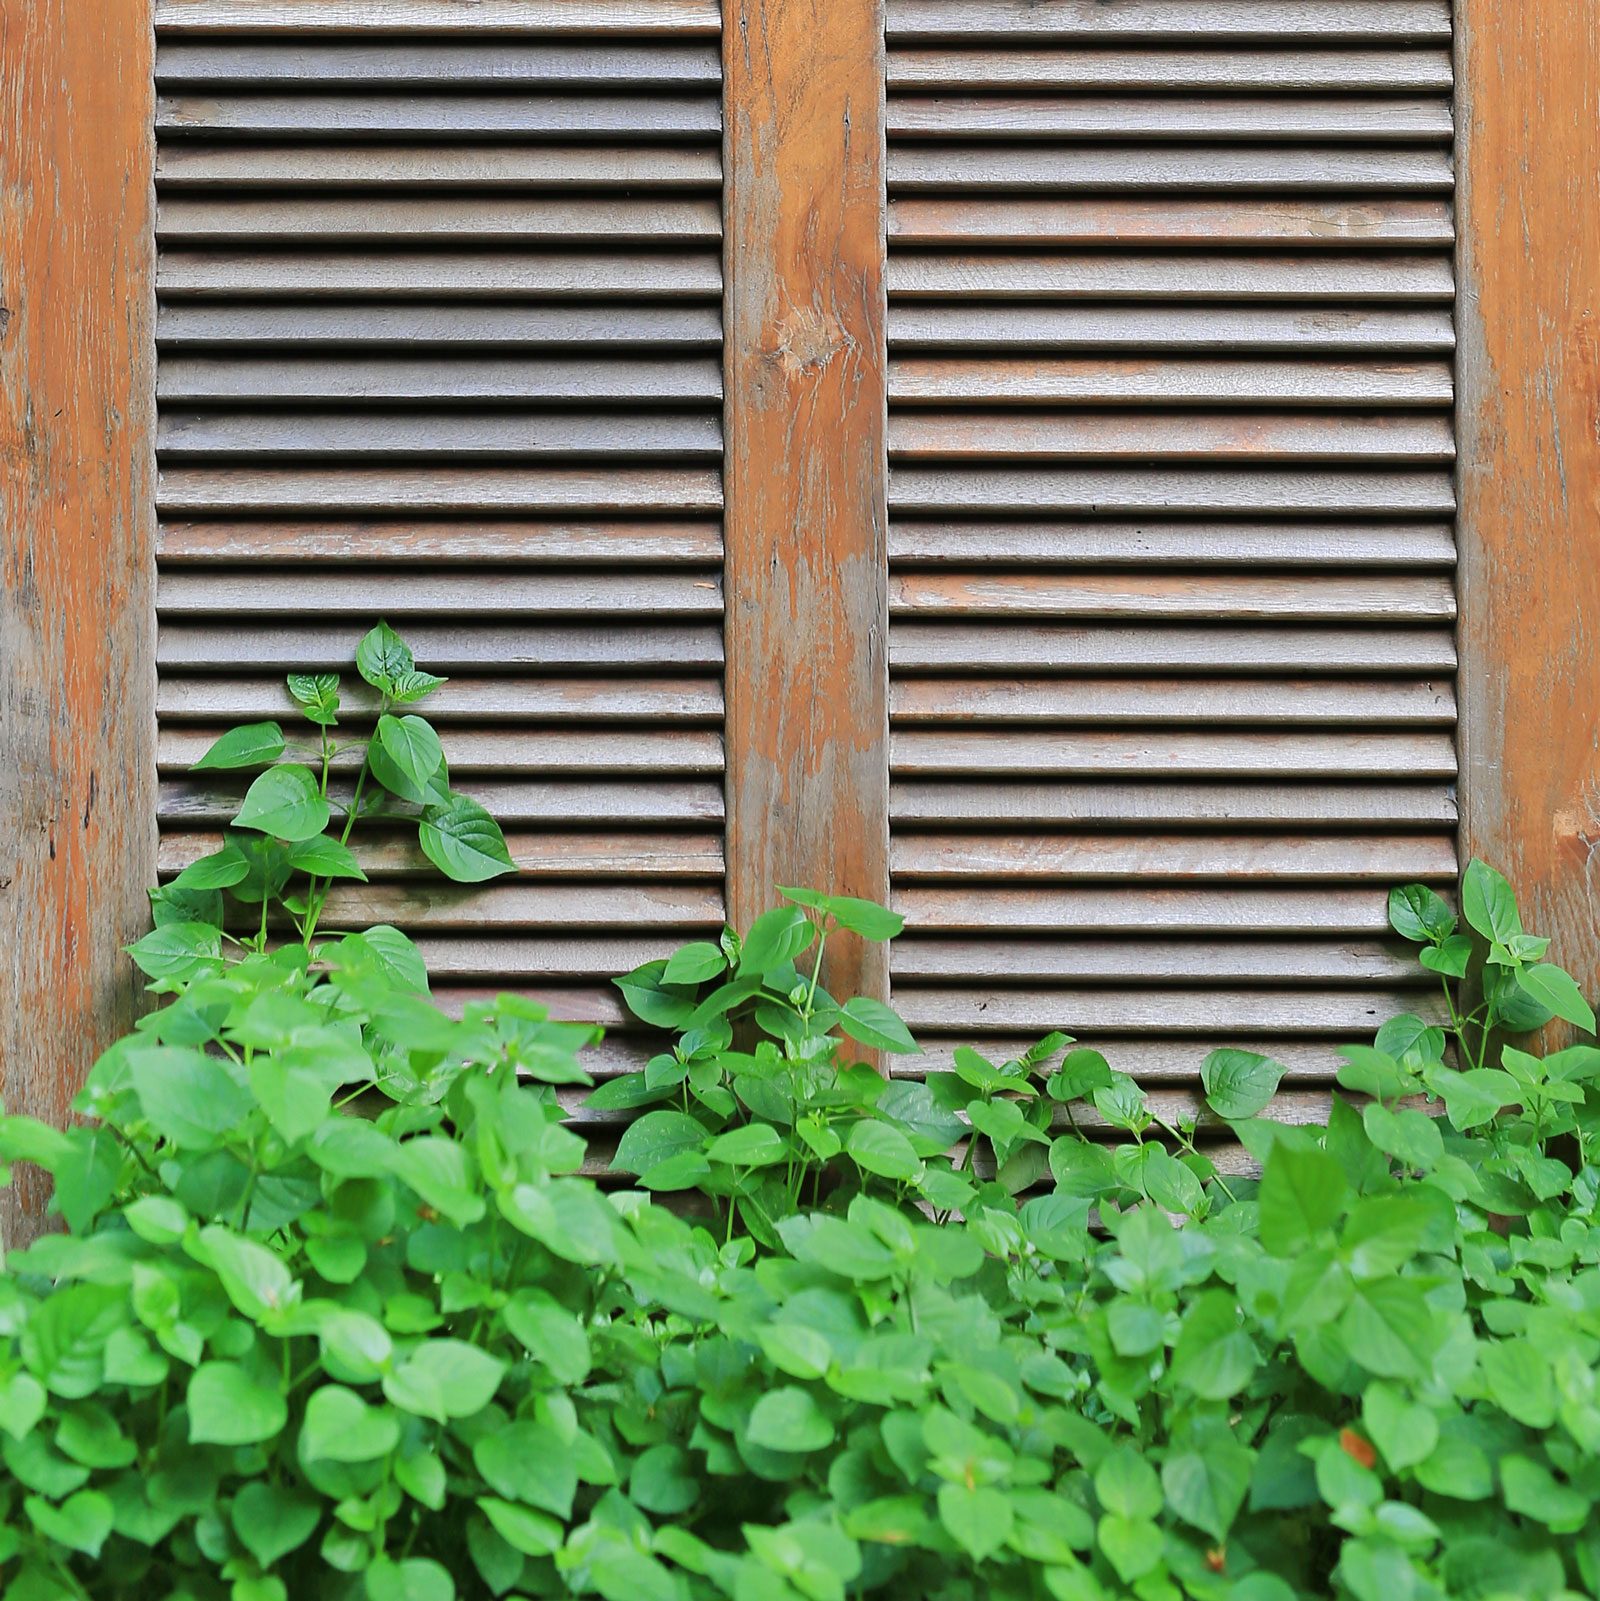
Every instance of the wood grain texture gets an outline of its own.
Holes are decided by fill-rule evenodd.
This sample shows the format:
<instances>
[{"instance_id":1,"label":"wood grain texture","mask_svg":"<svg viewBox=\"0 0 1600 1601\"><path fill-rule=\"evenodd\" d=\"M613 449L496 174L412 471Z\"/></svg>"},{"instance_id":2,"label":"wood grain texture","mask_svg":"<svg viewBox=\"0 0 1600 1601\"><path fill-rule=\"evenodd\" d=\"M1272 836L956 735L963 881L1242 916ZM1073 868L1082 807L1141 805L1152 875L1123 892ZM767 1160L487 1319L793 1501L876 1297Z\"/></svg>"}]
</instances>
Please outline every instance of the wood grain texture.
<instances>
[{"instance_id":1,"label":"wood grain texture","mask_svg":"<svg viewBox=\"0 0 1600 1601\"><path fill-rule=\"evenodd\" d=\"M735 921L744 924L771 902L774 884L800 884L884 901L888 890L887 808L886 383L883 178L884 20L881 0L818 9L799 0L732 0L725 29L726 517L728 820L728 898ZM831 948L830 987L841 994L885 994L888 980L883 950L843 936Z\"/></svg>"},{"instance_id":2,"label":"wood grain texture","mask_svg":"<svg viewBox=\"0 0 1600 1601\"><path fill-rule=\"evenodd\" d=\"M892 39L979 38L1012 41L1054 39L1105 43L1202 40L1209 44L1280 39L1315 42L1442 40L1450 37L1449 0L891 0L887 25Z\"/></svg>"},{"instance_id":3,"label":"wood grain texture","mask_svg":"<svg viewBox=\"0 0 1600 1601\"><path fill-rule=\"evenodd\" d=\"M1480 855L1504 871L1518 890L1528 926L1554 938L1552 957L1572 969L1591 998L1600 987L1600 683L1595 661L1600 632L1600 14L1593 6L1517 5L1497 0L1462 0L1458 7L1462 142L1461 494L1464 856Z\"/></svg>"},{"instance_id":4,"label":"wood grain texture","mask_svg":"<svg viewBox=\"0 0 1600 1601\"><path fill-rule=\"evenodd\" d=\"M129 1026L139 1005L135 973L120 948L143 931L155 858L150 430L153 412L152 53L147 0L107 0L86 9L67 0L32 0L0 12L0 348L0 716L6 752L0 767L0 996L0 1088L7 1110L59 1123L98 1050ZM16 1186L0 1194L0 1239L15 1247L38 1227L47 1191L38 1171L19 1167Z\"/></svg>"},{"instance_id":5,"label":"wood grain texture","mask_svg":"<svg viewBox=\"0 0 1600 1601\"><path fill-rule=\"evenodd\" d=\"M200 33L263 33L318 36L334 34L381 35L400 33L457 34L609 35L614 34L715 35L720 27L717 0L506 0L156 0L155 18L158 29Z\"/></svg>"}]
</instances>

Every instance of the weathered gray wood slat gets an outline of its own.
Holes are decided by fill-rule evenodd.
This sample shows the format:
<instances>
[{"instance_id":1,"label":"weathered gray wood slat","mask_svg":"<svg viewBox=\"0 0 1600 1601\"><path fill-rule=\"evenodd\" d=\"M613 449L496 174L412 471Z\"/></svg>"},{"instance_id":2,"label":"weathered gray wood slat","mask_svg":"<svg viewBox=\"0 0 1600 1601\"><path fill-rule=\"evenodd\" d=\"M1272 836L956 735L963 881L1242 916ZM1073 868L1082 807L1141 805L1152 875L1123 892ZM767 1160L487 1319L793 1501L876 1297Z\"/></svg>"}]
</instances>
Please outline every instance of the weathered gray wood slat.
<instances>
[{"instance_id":1,"label":"weathered gray wood slat","mask_svg":"<svg viewBox=\"0 0 1600 1601\"><path fill-rule=\"evenodd\" d=\"M945 349L980 352L1163 351L1179 357L1207 351L1237 355L1252 352L1294 353L1319 358L1332 351L1357 353L1448 352L1454 348L1453 321L1445 308L1319 308L1249 305L989 304L971 301L936 302L900 300L890 308L889 347L898 352ZM642 324L668 308L650 308L637 313ZM173 321L171 310L163 317L162 336ZM596 319L598 338L609 325Z\"/></svg>"},{"instance_id":2,"label":"weathered gray wood slat","mask_svg":"<svg viewBox=\"0 0 1600 1601\"><path fill-rule=\"evenodd\" d=\"M603 356L618 348L717 350L721 343L721 318L715 306L674 304L578 305L485 305L444 303L327 305L184 301L159 307L156 338L164 348L341 348L415 350L430 347L467 350L535 349L572 347ZM1418 330L1431 313L1391 314L1418 320ZM1315 314L1298 320L1315 325Z\"/></svg>"},{"instance_id":3,"label":"weathered gray wood slat","mask_svg":"<svg viewBox=\"0 0 1600 1601\"><path fill-rule=\"evenodd\" d=\"M576 6L569 0L478 0L467 6L459 0L156 0L155 23L158 30L207 34L260 33L295 36L495 33L586 37L625 34L715 36L721 31L718 0L585 0Z\"/></svg>"},{"instance_id":4,"label":"weathered gray wood slat","mask_svg":"<svg viewBox=\"0 0 1600 1601\"><path fill-rule=\"evenodd\" d=\"M385 615L469 619L539 617L721 617L721 584L716 578L653 571L531 574L492 571L441 572L420 581L415 573L280 570L260 565L250 569L191 570L162 574L157 589L157 610L165 616L359 616L364 610Z\"/></svg>"},{"instance_id":5,"label":"weathered gray wood slat","mask_svg":"<svg viewBox=\"0 0 1600 1601\"><path fill-rule=\"evenodd\" d=\"M629 42L624 40L526 43L507 38L493 43L444 42L390 43L379 40L251 41L167 36L157 47L155 74L157 84L192 86L276 85L299 90L345 85L470 89L560 87L718 86L721 80L720 56L715 43ZM1426 86L1400 82L1395 87Z\"/></svg>"},{"instance_id":6,"label":"weathered gray wood slat","mask_svg":"<svg viewBox=\"0 0 1600 1601\"><path fill-rule=\"evenodd\" d=\"M892 617L1042 618L1134 617L1216 622L1231 620L1344 621L1415 623L1452 620L1456 612L1453 585L1440 576L1329 577L1321 574L1283 577L1119 574L1115 575L901 572L891 578L890 605Z\"/></svg>"},{"instance_id":7,"label":"weathered gray wood slat","mask_svg":"<svg viewBox=\"0 0 1600 1601\"><path fill-rule=\"evenodd\" d=\"M569 563L627 566L660 565L714 567L720 564L723 540L716 521L688 522L680 519L627 522L568 520L537 522L506 520L485 521L237 522L209 519L195 522L169 521L157 526L157 550L163 566L225 562L283 562L391 563L492 562L531 567Z\"/></svg>"},{"instance_id":8,"label":"weathered gray wood slat","mask_svg":"<svg viewBox=\"0 0 1600 1601\"><path fill-rule=\"evenodd\" d=\"M722 685L716 677L659 677L454 677L428 696L424 713L434 724L551 722L574 723L663 720L719 723L723 712ZM277 719L288 725L299 721L299 710L279 675L268 678L233 675L223 678L165 674L157 681L157 715L170 721L238 722ZM345 726L369 724L377 711L377 693L347 677L342 686L342 721Z\"/></svg>"},{"instance_id":9,"label":"weathered gray wood slat","mask_svg":"<svg viewBox=\"0 0 1600 1601\"><path fill-rule=\"evenodd\" d=\"M653 512L680 516L721 510L721 474L714 470L619 465L603 470L552 467L539 469L412 467L289 470L264 467L168 467L157 476L157 511L167 515L218 513L402 512L459 515L474 513L602 515Z\"/></svg>"},{"instance_id":10,"label":"weathered gray wood slat","mask_svg":"<svg viewBox=\"0 0 1600 1601\"><path fill-rule=\"evenodd\" d=\"M165 410L157 434L158 449L164 459L238 459L270 464L286 459L333 460L357 463L383 458L444 459L454 462L555 458L654 457L704 461L721 457L722 434L717 411L679 412L651 410L618 413L569 410L512 413L454 412L441 413L289 410L279 411L177 412Z\"/></svg>"},{"instance_id":11,"label":"weathered gray wood slat","mask_svg":"<svg viewBox=\"0 0 1600 1601\"><path fill-rule=\"evenodd\" d=\"M1213 622L1152 624L1147 613L1143 627L1134 619L1108 620L1100 625L1045 621L1011 624L901 620L891 629L890 660L896 672L1105 672L1144 675L1167 672L1219 677L1241 673L1398 673L1422 675L1453 672L1456 662L1454 639L1448 626L1404 626L1405 619L1391 619L1382 627L1361 627L1342 620L1337 626L1248 628Z\"/></svg>"},{"instance_id":12,"label":"weathered gray wood slat","mask_svg":"<svg viewBox=\"0 0 1600 1601\"><path fill-rule=\"evenodd\" d=\"M991 466L927 467L899 465L890 474L890 507L895 513L1003 515L1033 513L1056 516L1093 514L1175 516L1295 514L1373 517L1449 515L1455 508L1454 486L1449 473L1413 471L1294 471L1269 468L1205 469L1176 466L1166 469L1102 467L1048 468Z\"/></svg>"},{"instance_id":13,"label":"weathered gray wood slat","mask_svg":"<svg viewBox=\"0 0 1600 1601\"><path fill-rule=\"evenodd\" d=\"M949 723L1081 725L1099 724L1359 726L1452 726L1457 712L1454 690L1449 680L1313 680L1192 679L900 678L891 687L891 715L898 726Z\"/></svg>"},{"instance_id":14,"label":"weathered gray wood slat","mask_svg":"<svg viewBox=\"0 0 1600 1601\"><path fill-rule=\"evenodd\" d=\"M1180 1039L1148 1040L1126 1035L1112 1037L1098 1032L1093 1045L1105 1051L1116 1068L1157 1089L1159 1095L1193 1094L1192 1088L1172 1089L1166 1086L1192 1086L1199 1082L1202 1062L1217 1041L1217 1035L1191 1042ZM915 1059L915 1066L891 1068L894 1077L916 1078L932 1072L951 1070L956 1045L969 1045L996 1063L1019 1057L1041 1035L986 1033L955 1036L929 1031L918 1035L926 1054ZM1331 1084L1341 1060L1334 1054L1333 1041L1273 1040L1270 1054L1286 1067L1285 1082L1290 1085Z\"/></svg>"},{"instance_id":15,"label":"weathered gray wood slat","mask_svg":"<svg viewBox=\"0 0 1600 1601\"><path fill-rule=\"evenodd\" d=\"M645 405L720 401L722 388L720 362L713 356L618 356L602 360L575 356L542 356L538 358L323 355L312 353L287 356L172 355L161 362L157 396L163 403L429 401L460 405L500 400L543 402L609 402Z\"/></svg>"},{"instance_id":16,"label":"weathered gray wood slat","mask_svg":"<svg viewBox=\"0 0 1600 1601\"><path fill-rule=\"evenodd\" d=\"M719 928L725 919L720 885L635 884L620 880L603 886L526 882L459 888L392 885L335 887L327 899L324 923L331 927L392 923L405 929L462 930L505 928L569 928L633 930L654 927L697 930Z\"/></svg>"},{"instance_id":17,"label":"weathered gray wood slat","mask_svg":"<svg viewBox=\"0 0 1600 1601\"><path fill-rule=\"evenodd\" d=\"M1449 734L1400 730L1372 733L1305 731L1262 733L1221 729L1209 731L1056 730L1046 734L1013 729L954 731L920 729L899 729L891 738L891 768L898 777L993 775L997 777L1102 775L1259 778L1274 774L1284 779L1409 778L1451 778L1457 769L1454 741Z\"/></svg>"},{"instance_id":18,"label":"weathered gray wood slat","mask_svg":"<svg viewBox=\"0 0 1600 1601\"><path fill-rule=\"evenodd\" d=\"M933 412L903 410L890 418L888 441L891 458L898 462L933 460L989 462L1159 461L1446 464L1454 459L1454 432L1448 414L1399 413L1347 414L1312 412L987 412L983 411Z\"/></svg>"},{"instance_id":19,"label":"weathered gray wood slat","mask_svg":"<svg viewBox=\"0 0 1600 1601\"><path fill-rule=\"evenodd\" d=\"M893 245L1045 245L1124 244L1211 247L1226 244L1268 247L1449 246L1454 238L1448 202L1422 198L1357 200L1300 198L1282 200L1177 198L937 198L903 196L889 200L888 234Z\"/></svg>"},{"instance_id":20,"label":"weathered gray wood slat","mask_svg":"<svg viewBox=\"0 0 1600 1601\"><path fill-rule=\"evenodd\" d=\"M454 937L448 934L421 934L416 941L436 983L449 987L474 980L504 986L553 981L609 980L647 962L671 955L676 942L661 935L594 933L578 928L557 939L486 931L476 936ZM588 1070L598 1078L614 1072L642 1070L645 1060L655 1052L653 1046L635 1058L630 1052L621 1062L603 1046Z\"/></svg>"},{"instance_id":21,"label":"weathered gray wood slat","mask_svg":"<svg viewBox=\"0 0 1600 1601\"><path fill-rule=\"evenodd\" d=\"M1453 395L1452 371L1447 361L1164 359L1160 357L943 357L900 355L890 362L890 399L897 405L1178 405L1412 407L1447 407ZM174 394L183 393L174 379Z\"/></svg>"},{"instance_id":22,"label":"weathered gray wood slat","mask_svg":"<svg viewBox=\"0 0 1600 1601\"><path fill-rule=\"evenodd\" d=\"M537 198L426 196L397 207L392 199L363 196L318 197L216 198L174 194L160 200L157 217L158 239L185 242L363 242L480 239L575 244L597 241L667 243L717 239L721 234L718 202L663 194L647 198L574 195L569 198Z\"/></svg>"},{"instance_id":23,"label":"weathered gray wood slat","mask_svg":"<svg viewBox=\"0 0 1600 1601\"><path fill-rule=\"evenodd\" d=\"M447 252L330 253L306 248L270 253L241 250L214 251L168 248L158 255L157 288L164 297L225 299L239 295L296 300L368 295L403 301L430 298L544 300L662 298L716 302L722 291L721 263L715 251L498 250L462 254Z\"/></svg>"},{"instance_id":24,"label":"weathered gray wood slat","mask_svg":"<svg viewBox=\"0 0 1600 1601\"><path fill-rule=\"evenodd\" d=\"M1449 40L1451 26L1448 0L1125 0L1109 5L1102 0L889 0L886 32L892 41L948 38L1014 41L1050 39L1107 43L1171 41L1215 43L1286 39L1318 44L1381 41L1388 43Z\"/></svg>"},{"instance_id":25,"label":"weathered gray wood slat","mask_svg":"<svg viewBox=\"0 0 1600 1601\"><path fill-rule=\"evenodd\" d=\"M1458 814L1452 787L1440 782L1406 782L1391 774L1385 779L1357 784L1320 781L1258 783L1242 782L1218 783L1080 780L1072 777L1044 784L1013 781L896 781L891 790L891 818L897 826L984 825L1014 827L1074 826L1141 827L1452 827Z\"/></svg>"},{"instance_id":26,"label":"weathered gray wood slat","mask_svg":"<svg viewBox=\"0 0 1600 1601\"><path fill-rule=\"evenodd\" d=\"M1003 565L1045 569L1068 567L1283 568L1308 569L1453 569L1456 555L1453 529L1442 523L1281 523L1109 521L992 523L914 521L901 518L889 525L890 561L902 566Z\"/></svg>"},{"instance_id":27,"label":"weathered gray wood slat","mask_svg":"<svg viewBox=\"0 0 1600 1601\"><path fill-rule=\"evenodd\" d=\"M525 669L574 670L712 669L722 665L722 630L715 625L661 622L548 624L447 621L434 622L424 617L407 620L406 636L422 666L443 673L471 670L512 674ZM353 669L356 638L351 625L371 616L365 604L348 621L262 624L236 617L227 622L170 621L160 630L157 661L162 670L198 670L234 674L267 670Z\"/></svg>"},{"instance_id":28,"label":"weathered gray wood slat","mask_svg":"<svg viewBox=\"0 0 1600 1601\"><path fill-rule=\"evenodd\" d=\"M1180 836L915 834L898 835L892 847L894 873L901 881L980 881L991 884L1047 879L1075 882L1125 882L1153 879L1181 883L1214 881L1226 883L1286 882L1379 883L1386 889L1397 882L1453 880L1458 869L1453 841L1447 836Z\"/></svg>"},{"instance_id":29,"label":"weathered gray wood slat","mask_svg":"<svg viewBox=\"0 0 1600 1601\"><path fill-rule=\"evenodd\" d=\"M1447 304L1454 293L1451 261L1447 253L1354 255L1333 251L1303 254L1218 254L1202 235L1185 241L1195 248L1180 255L1144 255L1113 251L1076 252L1066 249L1025 254L997 253L969 254L896 248L888 260L892 328L896 301L955 296L967 303L989 299L1028 301L1111 297L1142 301L1337 301L1341 312L1352 302ZM960 243L958 231L947 238Z\"/></svg>"},{"instance_id":30,"label":"weathered gray wood slat","mask_svg":"<svg viewBox=\"0 0 1600 1601\"><path fill-rule=\"evenodd\" d=\"M1143 48L1134 43L1111 49L998 49L899 47L888 53L887 80L889 90L1079 90L1170 91L1174 90L1339 92L1448 90L1454 81L1450 52L1438 48L1331 49L1213 49Z\"/></svg>"},{"instance_id":31,"label":"weathered gray wood slat","mask_svg":"<svg viewBox=\"0 0 1600 1601\"><path fill-rule=\"evenodd\" d=\"M1256 144L1277 141L1348 141L1369 144L1449 140L1453 128L1449 103L1444 97L1350 96L1345 97L1208 95L1173 97L995 93L992 84L981 94L952 93L940 95L892 94L888 101L888 134L891 139L949 138L954 140L1087 138L1187 142L1194 164L1202 169L1213 154L1202 146L1205 140L1242 138Z\"/></svg>"},{"instance_id":32,"label":"weathered gray wood slat","mask_svg":"<svg viewBox=\"0 0 1600 1601\"><path fill-rule=\"evenodd\" d=\"M598 192L655 188L702 191L715 188L720 179L720 157L715 148L656 146L458 145L420 143L406 146L273 144L246 145L208 140L161 143L156 174L164 196L244 193L275 189L403 189L408 191L481 190L577 187ZM402 206L413 202L410 194L393 196L388 203Z\"/></svg>"}]
</instances>

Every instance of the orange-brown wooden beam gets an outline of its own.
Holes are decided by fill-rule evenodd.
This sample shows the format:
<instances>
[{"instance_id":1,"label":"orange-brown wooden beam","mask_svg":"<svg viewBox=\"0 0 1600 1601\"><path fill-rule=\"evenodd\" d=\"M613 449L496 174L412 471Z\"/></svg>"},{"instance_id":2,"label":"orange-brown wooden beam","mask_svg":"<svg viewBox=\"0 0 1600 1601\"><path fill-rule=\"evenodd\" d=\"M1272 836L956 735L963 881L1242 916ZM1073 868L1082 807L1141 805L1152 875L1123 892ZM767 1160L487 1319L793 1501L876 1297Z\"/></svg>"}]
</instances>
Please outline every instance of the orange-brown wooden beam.
<instances>
[{"instance_id":1,"label":"orange-brown wooden beam","mask_svg":"<svg viewBox=\"0 0 1600 1601\"><path fill-rule=\"evenodd\" d=\"M1600 206L1600 7L1563 0L1457 0L1457 56L1462 748L1463 855L1479 855L1506 872L1521 895L1528 925L1554 937L1552 956L1576 972L1590 996L1600 994Z\"/></svg>"},{"instance_id":2,"label":"orange-brown wooden beam","mask_svg":"<svg viewBox=\"0 0 1600 1601\"><path fill-rule=\"evenodd\" d=\"M775 886L793 884L884 900L888 891L885 239L884 216L884 24L882 0L820 6L812 0L728 0L724 8L726 696L729 910L741 926L775 900ZM830 944L829 984L836 994L883 994L887 980L882 950L845 936Z\"/></svg>"},{"instance_id":3,"label":"orange-brown wooden beam","mask_svg":"<svg viewBox=\"0 0 1600 1601\"><path fill-rule=\"evenodd\" d=\"M133 1020L137 993L122 946L144 930L155 860L152 472L154 394L153 43L149 0L6 0L0 7L0 540L0 1088L7 1108L60 1123L95 1054ZM0 1195L0 1227L9 1246L33 1232L46 1197L37 1171L18 1169L18 1187Z\"/></svg>"}]
</instances>

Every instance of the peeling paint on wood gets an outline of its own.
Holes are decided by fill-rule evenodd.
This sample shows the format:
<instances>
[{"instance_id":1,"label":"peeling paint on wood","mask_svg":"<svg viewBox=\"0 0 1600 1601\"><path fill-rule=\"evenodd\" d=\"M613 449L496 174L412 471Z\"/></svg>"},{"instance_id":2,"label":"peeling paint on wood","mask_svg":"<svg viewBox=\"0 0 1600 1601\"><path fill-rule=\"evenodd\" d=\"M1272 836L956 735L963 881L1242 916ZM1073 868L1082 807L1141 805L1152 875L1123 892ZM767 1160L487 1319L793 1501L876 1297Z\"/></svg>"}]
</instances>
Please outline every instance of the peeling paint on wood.
<instances>
[{"instance_id":1,"label":"peeling paint on wood","mask_svg":"<svg viewBox=\"0 0 1600 1601\"><path fill-rule=\"evenodd\" d=\"M148 0L29 0L0 11L0 281L10 317L0 335L0 714L5 746L0 775L0 1087L7 1109L60 1123L96 1052L131 1023L139 994L121 946L143 930L155 860L151 467L153 396L152 42ZM47 1192L37 1170L19 1169L17 1187L0 1196L0 1233L13 1246L37 1229Z\"/></svg>"}]
</instances>

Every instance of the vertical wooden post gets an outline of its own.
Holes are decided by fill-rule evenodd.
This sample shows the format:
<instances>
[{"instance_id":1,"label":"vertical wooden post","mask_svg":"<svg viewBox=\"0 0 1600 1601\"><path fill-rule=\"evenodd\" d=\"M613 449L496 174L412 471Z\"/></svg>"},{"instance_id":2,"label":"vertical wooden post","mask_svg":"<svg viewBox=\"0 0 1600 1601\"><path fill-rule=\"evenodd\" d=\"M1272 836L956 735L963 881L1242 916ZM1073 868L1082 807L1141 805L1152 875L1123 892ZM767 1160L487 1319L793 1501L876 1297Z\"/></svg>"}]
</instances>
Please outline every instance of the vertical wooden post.
<instances>
[{"instance_id":1,"label":"vertical wooden post","mask_svg":"<svg viewBox=\"0 0 1600 1601\"><path fill-rule=\"evenodd\" d=\"M1506 872L1523 901L1528 924L1553 938L1552 956L1575 972L1592 998L1600 991L1600 335L1600 9L1556 0L1457 0L1462 771L1463 846Z\"/></svg>"},{"instance_id":2,"label":"vertical wooden post","mask_svg":"<svg viewBox=\"0 0 1600 1601\"><path fill-rule=\"evenodd\" d=\"M97 1051L132 1022L138 991L122 946L144 930L155 860L152 476L154 394L153 49L150 0L21 0L0 10L0 618L0 1085L7 1108L59 1123ZM39 1173L19 1170L18 1187L0 1197L0 1227L9 1246L36 1230L46 1195Z\"/></svg>"},{"instance_id":3,"label":"vertical wooden post","mask_svg":"<svg viewBox=\"0 0 1600 1601\"><path fill-rule=\"evenodd\" d=\"M725 328L728 863L730 915L741 925L775 900L774 885L793 884L885 900L888 890L884 28L882 0L819 7L807 0L727 0L724 10L725 132ZM836 993L883 994L888 984L883 952L843 936L827 977Z\"/></svg>"}]
</instances>

